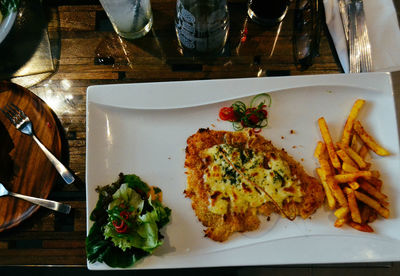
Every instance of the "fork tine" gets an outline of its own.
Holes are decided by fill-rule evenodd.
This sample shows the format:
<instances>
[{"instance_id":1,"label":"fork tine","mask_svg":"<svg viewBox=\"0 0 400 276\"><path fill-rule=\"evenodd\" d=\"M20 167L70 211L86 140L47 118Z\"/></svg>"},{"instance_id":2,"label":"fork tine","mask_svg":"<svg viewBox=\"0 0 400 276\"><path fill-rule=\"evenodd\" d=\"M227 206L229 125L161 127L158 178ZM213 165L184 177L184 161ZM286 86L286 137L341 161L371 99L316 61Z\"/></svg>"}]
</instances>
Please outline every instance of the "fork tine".
<instances>
[{"instance_id":1,"label":"fork tine","mask_svg":"<svg viewBox=\"0 0 400 276\"><path fill-rule=\"evenodd\" d=\"M5 107L2 109L1 109L4 115L15 125L16 125L20 122L26 118L26 115L16 106L12 103L7 103Z\"/></svg>"},{"instance_id":2,"label":"fork tine","mask_svg":"<svg viewBox=\"0 0 400 276\"><path fill-rule=\"evenodd\" d=\"M22 121L23 120L27 120L25 119L29 120L29 117L25 114L23 110L16 106L12 103L12 104L15 108L15 109L19 111L19 115Z\"/></svg>"},{"instance_id":3,"label":"fork tine","mask_svg":"<svg viewBox=\"0 0 400 276\"><path fill-rule=\"evenodd\" d=\"M24 113L23 113L21 109L20 109L15 105L12 103L11 104L7 104L9 107L11 111L12 109L13 116L16 121L21 121L26 117Z\"/></svg>"},{"instance_id":4,"label":"fork tine","mask_svg":"<svg viewBox=\"0 0 400 276\"><path fill-rule=\"evenodd\" d=\"M2 112L7 118L8 119L13 123L14 123L13 117L8 113L9 112L3 109L0 109ZM4 108L6 108L5 106Z\"/></svg>"},{"instance_id":5,"label":"fork tine","mask_svg":"<svg viewBox=\"0 0 400 276\"><path fill-rule=\"evenodd\" d=\"M24 117L26 117L26 116L22 109L21 109L17 106L12 103L11 104L11 105L14 109L15 110L19 113L17 114L19 114Z\"/></svg>"},{"instance_id":6,"label":"fork tine","mask_svg":"<svg viewBox=\"0 0 400 276\"><path fill-rule=\"evenodd\" d=\"M15 117L16 113L15 112L8 103L4 108L6 112L7 113L4 113L11 122L15 125L17 122L17 118Z\"/></svg>"}]
</instances>

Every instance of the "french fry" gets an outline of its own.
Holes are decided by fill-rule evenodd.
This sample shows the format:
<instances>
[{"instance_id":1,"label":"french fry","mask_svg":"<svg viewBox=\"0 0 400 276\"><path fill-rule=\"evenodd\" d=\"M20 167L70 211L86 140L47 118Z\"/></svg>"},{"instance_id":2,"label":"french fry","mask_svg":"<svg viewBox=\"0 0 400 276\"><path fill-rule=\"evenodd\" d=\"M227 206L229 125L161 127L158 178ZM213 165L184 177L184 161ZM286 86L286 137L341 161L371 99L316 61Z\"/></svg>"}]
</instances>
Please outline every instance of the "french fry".
<instances>
[{"instance_id":1,"label":"french fry","mask_svg":"<svg viewBox=\"0 0 400 276\"><path fill-rule=\"evenodd\" d=\"M386 208L382 206L375 200L371 198L363 193L356 191L354 191L355 195L358 200L363 202L367 205L376 210L382 217L387 218L389 217L390 213L390 211Z\"/></svg>"},{"instance_id":2,"label":"french fry","mask_svg":"<svg viewBox=\"0 0 400 276\"><path fill-rule=\"evenodd\" d=\"M362 224L364 224L368 222L370 215L371 208L369 206L362 203L361 207L360 208L360 212Z\"/></svg>"},{"instance_id":3,"label":"french fry","mask_svg":"<svg viewBox=\"0 0 400 276\"><path fill-rule=\"evenodd\" d=\"M342 168L343 172L349 173L353 173L359 171L357 168L352 165L348 163L344 162L342 165Z\"/></svg>"},{"instance_id":4,"label":"french fry","mask_svg":"<svg viewBox=\"0 0 400 276\"><path fill-rule=\"evenodd\" d=\"M326 159L321 159L323 158L319 159L319 162L323 171L325 175L326 181L334 196L338 202L340 206L347 206L347 201L342 191L337 182L332 174L330 164L329 166L329 161Z\"/></svg>"},{"instance_id":5,"label":"french fry","mask_svg":"<svg viewBox=\"0 0 400 276\"><path fill-rule=\"evenodd\" d=\"M368 219L368 223L370 223L374 222L377 218L377 214L376 210L375 210L371 208L370 209L370 214Z\"/></svg>"},{"instance_id":6,"label":"french fry","mask_svg":"<svg viewBox=\"0 0 400 276\"><path fill-rule=\"evenodd\" d=\"M336 153L328 127L324 118L325 117L322 117L318 119L318 123L322 137L326 145L327 150L332 164L334 168L339 169L341 167L339 159Z\"/></svg>"},{"instance_id":7,"label":"french fry","mask_svg":"<svg viewBox=\"0 0 400 276\"><path fill-rule=\"evenodd\" d=\"M356 190L360 187L358 182L354 181L352 182L350 182L349 185L351 189Z\"/></svg>"},{"instance_id":8,"label":"french fry","mask_svg":"<svg viewBox=\"0 0 400 276\"><path fill-rule=\"evenodd\" d=\"M379 179L380 175L380 172L376 170L372 170L371 173L372 173L372 177L375 178Z\"/></svg>"},{"instance_id":9,"label":"french fry","mask_svg":"<svg viewBox=\"0 0 400 276\"><path fill-rule=\"evenodd\" d=\"M327 178L326 180L328 185L331 189L340 206L347 206L347 201L343 193L343 192L336 181L332 176L327 176Z\"/></svg>"},{"instance_id":10,"label":"french fry","mask_svg":"<svg viewBox=\"0 0 400 276\"><path fill-rule=\"evenodd\" d=\"M369 194L380 201L381 203L385 201L387 198L387 196L379 191L372 185L367 182L368 181L361 180L359 184L361 189L362 189Z\"/></svg>"},{"instance_id":11,"label":"french fry","mask_svg":"<svg viewBox=\"0 0 400 276\"><path fill-rule=\"evenodd\" d=\"M359 178L361 178L370 179L373 175L374 174L370 171L356 171L358 172L350 173L338 174L334 176L334 179L339 183L346 183L355 181Z\"/></svg>"},{"instance_id":12,"label":"french fry","mask_svg":"<svg viewBox=\"0 0 400 276\"><path fill-rule=\"evenodd\" d=\"M351 216L353 221L357 223L361 223L362 222L360 213L356 199L354 192L351 188L347 188L346 186L345 191L345 192L347 195L348 204L350 211Z\"/></svg>"},{"instance_id":13,"label":"french fry","mask_svg":"<svg viewBox=\"0 0 400 276\"><path fill-rule=\"evenodd\" d=\"M350 148L357 152L357 137L354 133L351 137L352 137L351 140L350 144Z\"/></svg>"},{"instance_id":14,"label":"french fry","mask_svg":"<svg viewBox=\"0 0 400 276\"><path fill-rule=\"evenodd\" d=\"M349 207L341 207L335 211L334 214L337 218L342 219L348 214L350 210Z\"/></svg>"},{"instance_id":15,"label":"french fry","mask_svg":"<svg viewBox=\"0 0 400 276\"><path fill-rule=\"evenodd\" d=\"M365 169L368 167L368 163L364 161L364 160L360 155L359 157L358 153L353 150L349 147L342 144L340 144L341 149L344 150L347 155L357 164L360 169Z\"/></svg>"},{"instance_id":16,"label":"french fry","mask_svg":"<svg viewBox=\"0 0 400 276\"><path fill-rule=\"evenodd\" d=\"M325 152L326 148L324 143L322 141L318 141L314 154L314 157L318 158L316 159L320 158L321 154Z\"/></svg>"},{"instance_id":17,"label":"french fry","mask_svg":"<svg viewBox=\"0 0 400 276\"><path fill-rule=\"evenodd\" d=\"M379 191L380 191L383 184L383 183L379 178L373 177L369 179L366 180L371 184Z\"/></svg>"},{"instance_id":18,"label":"french fry","mask_svg":"<svg viewBox=\"0 0 400 276\"><path fill-rule=\"evenodd\" d=\"M365 102L365 100L359 99L355 101L345 124L341 141L342 144L348 146L350 142L350 138L353 127L354 122L356 118L358 115L359 111L364 104Z\"/></svg>"},{"instance_id":19,"label":"french fry","mask_svg":"<svg viewBox=\"0 0 400 276\"><path fill-rule=\"evenodd\" d=\"M369 232L370 233L375 231L367 224L361 224L351 221L350 221L346 223L348 224L348 225L355 229L359 231L365 232Z\"/></svg>"},{"instance_id":20,"label":"french fry","mask_svg":"<svg viewBox=\"0 0 400 276\"><path fill-rule=\"evenodd\" d=\"M334 144L324 117L318 118L318 124L323 140L318 142L313 155L318 159L320 166L316 171L320 178L325 191L329 208L333 210L335 209L334 214L337 218L334 224L335 227L341 227L346 224L355 229L366 232L374 232L374 230L367 224L376 220L378 214L385 218L390 217L390 210L387 208L389 204L387 200L388 196L381 192L382 183L379 171L370 170L371 164L366 161L366 157L370 149L379 155L385 156L390 154L387 150L382 147L366 132L361 124L357 119L358 113L366 101L359 99L355 101L346 121L340 141Z\"/></svg>"},{"instance_id":21,"label":"french fry","mask_svg":"<svg viewBox=\"0 0 400 276\"><path fill-rule=\"evenodd\" d=\"M365 131L363 127L359 121L356 121L354 124L354 129L363 142L373 151L377 154L381 156L386 156L390 154L386 149L382 147Z\"/></svg>"},{"instance_id":22,"label":"french fry","mask_svg":"<svg viewBox=\"0 0 400 276\"><path fill-rule=\"evenodd\" d=\"M363 145L360 149L358 153L364 160L366 156L367 155L369 150L367 146L364 144Z\"/></svg>"},{"instance_id":23,"label":"french fry","mask_svg":"<svg viewBox=\"0 0 400 276\"><path fill-rule=\"evenodd\" d=\"M326 196L329 208L332 210L334 210L336 205L336 201L333 195L331 190L326 181L326 177L322 169L321 168L317 168L316 170L321 180L321 182L325 191Z\"/></svg>"},{"instance_id":24,"label":"french fry","mask_svg":"<svg viewBox=\"0 0 400 276\"><path fill-rule=\"evenodd\" d=\"M358 168L358 166L348 155L343 149L341 149L336 152L339 157L343 162L344 163L350 164L352 166Z\"/></svg>"},{"instance_id":25,"label":"french fry","mask_svg":"<svg viewBox=\"0 0 400 276\"><path fill-rule=\"evenodd\" d=\"M333 176L333 170L329 162L329 158L326 158L322 157L318 159L319 162L322 170L324 173L325 177L329 175L329 176Z\"/></svg>"},{"instance_id":26,"label":"french fry","mask_svg":"<svg viewBox=\"0 0 400 276\"><path fill-rule=\"evenodd\" d=\"M334 224L334 226L339 228L341 227L346 223L346 219L342 219L344 218L340 219L339 218L337 219L336 220Z\"/></svg>"}]
</instances>

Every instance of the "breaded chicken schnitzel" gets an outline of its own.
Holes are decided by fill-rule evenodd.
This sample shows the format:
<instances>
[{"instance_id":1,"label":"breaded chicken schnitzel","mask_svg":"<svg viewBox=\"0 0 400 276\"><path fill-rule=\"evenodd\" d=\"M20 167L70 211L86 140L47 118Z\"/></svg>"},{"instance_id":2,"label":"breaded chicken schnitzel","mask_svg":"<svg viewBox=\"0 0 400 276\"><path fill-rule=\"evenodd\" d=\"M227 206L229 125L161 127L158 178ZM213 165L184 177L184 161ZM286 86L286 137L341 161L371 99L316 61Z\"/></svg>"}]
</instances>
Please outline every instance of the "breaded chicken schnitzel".
<instances>
[{"instance_id":1,"label":"breaded chicken schnitzel","mask_svg":"<svg viewBox=\"0 0 400 276\"><path fill-rule=\"evenodd\" d=\"M252 231L258 228L260 223L258 213L267 216L274 211L293 221L298 214L305 219L318 209L322 205L325 195L321 184L314 178L310 176L304 171L303 167L285 152L274 147L270 141L250 130L238 132L218 131L206 129L201 129L187 139L185 167L187 171L187 187L184 194L192 200L192 207L199 220L206 226L205 235L213 240L222 242L228 239L230 235L236 232Z\"/></svg>"}]
</instances>

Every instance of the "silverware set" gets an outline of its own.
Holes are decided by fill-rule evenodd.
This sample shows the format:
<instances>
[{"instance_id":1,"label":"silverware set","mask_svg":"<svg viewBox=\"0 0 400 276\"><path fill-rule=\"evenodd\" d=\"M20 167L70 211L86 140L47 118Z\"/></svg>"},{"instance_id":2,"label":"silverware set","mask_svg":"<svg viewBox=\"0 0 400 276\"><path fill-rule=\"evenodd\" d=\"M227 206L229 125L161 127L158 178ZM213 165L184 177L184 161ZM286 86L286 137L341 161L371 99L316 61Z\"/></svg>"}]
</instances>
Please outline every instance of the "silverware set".
<instances>
[{"instance_id":1,"label":"silverware set","mask_svg":"<svg viewBox=\"0 0 400 276\"><path fill-rule=\"evenodd\" d=\"M12 104L7 104L4 108L0 109L2 112L15 127L22 133L32 137L49 160L54 166L63 179L67 184L73 183L75 179L72 173L50 152L40 141L35 135L33 129L32 123L28 116L19 108L15 105L11 103ZM43 199L31 197L10 192L6 190L4 186L0 182L0 197L3 196L8 195L20 198L41 206L57 211L68 214L71 207L68 205L60 203L53 201Z\"/></svg>"},{"instance_id":2,"label":"silverware set","mask_svg":"<svg viewBox=\"0 0 400 276\"><path fill-rule=\"evenodd\" d=\"M371 45L369 40L364 11L363 0L338 0L339 8L340 13L348 46L349 56L350 73L368 72L372 70Z\"/></svg>"}]
</instances>

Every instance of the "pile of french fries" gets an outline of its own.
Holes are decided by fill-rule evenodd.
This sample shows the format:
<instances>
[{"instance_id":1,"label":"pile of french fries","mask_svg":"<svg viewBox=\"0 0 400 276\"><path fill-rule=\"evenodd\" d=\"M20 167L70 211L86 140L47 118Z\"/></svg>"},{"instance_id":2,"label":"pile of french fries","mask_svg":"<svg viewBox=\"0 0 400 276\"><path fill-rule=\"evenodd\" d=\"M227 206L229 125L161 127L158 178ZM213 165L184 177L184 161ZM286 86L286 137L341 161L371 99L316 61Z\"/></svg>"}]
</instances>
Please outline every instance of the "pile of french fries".
<instances>
[{"instance_id":1,"label":"pile of french fries","mask_svg":"<svg viewBox=\"0 0 400 276\"><path fill-rule=\"evenodd\" d=\"M346 224L360 231L367 232L375 231L367 224L375 221L378 215L388 219L390 213L388 207L387 195L381 193L382 183L379 171L370 170L371 164L366 161L369 150L381 156L386 156L390 154L387 150L380 146L365 130L357 118L360 110L366 101L358 98L354 104L347 119L343 132L341 140L336 143L333 142L326 122L324 117L319 118L318 123L323 140L318 142L314 154L314 156L318 159L320 166L317 171L325 191L328 205L330 209L335 210L334 214L336 215L335 227L341 227Z\"/></svg>"}]
</instances>

